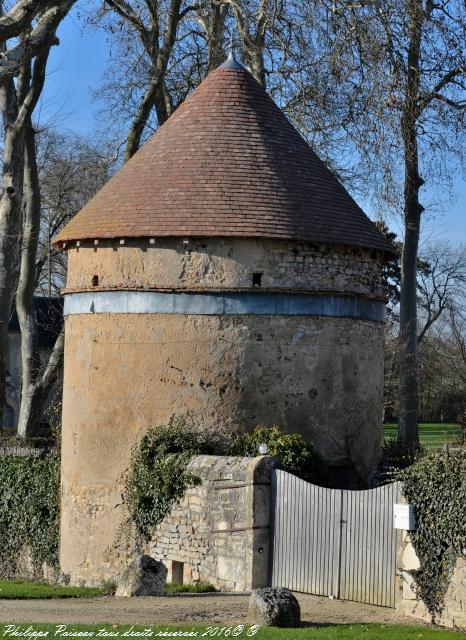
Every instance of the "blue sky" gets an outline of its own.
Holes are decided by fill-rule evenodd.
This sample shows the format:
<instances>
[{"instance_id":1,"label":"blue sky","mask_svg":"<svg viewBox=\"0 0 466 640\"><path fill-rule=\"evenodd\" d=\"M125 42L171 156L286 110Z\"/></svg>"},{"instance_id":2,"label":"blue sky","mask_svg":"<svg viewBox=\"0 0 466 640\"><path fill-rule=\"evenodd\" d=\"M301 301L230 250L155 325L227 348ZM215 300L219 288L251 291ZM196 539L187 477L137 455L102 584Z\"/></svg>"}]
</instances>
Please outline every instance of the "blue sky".
<instances>
[{"instance_id":1,"label":"blue sky","mask_svg":"<svg viewBox=\"0 0 466 640\"><path fill-rule=\"evenodd\" d=\"M74 11L63 23L59 30L60 46L53 48L49 64L49 69L40 116L46 120L57 115L59 128L70 130L85 136L91 136L98 124L96 120L99 106L92 98L92 90L98 88L109 56L109 50L104 33L89 28L84 31ZM447 239L454 243L466 243L466 183L460 175L453 177L453 202L445 202L444 210L440 213L425 216L423 234L425 241ZM389 219L389 224L395 232L401 233L401 225L399 221ZM370 207L360 203L370 216Z\"/></svg>"}]
</instances>

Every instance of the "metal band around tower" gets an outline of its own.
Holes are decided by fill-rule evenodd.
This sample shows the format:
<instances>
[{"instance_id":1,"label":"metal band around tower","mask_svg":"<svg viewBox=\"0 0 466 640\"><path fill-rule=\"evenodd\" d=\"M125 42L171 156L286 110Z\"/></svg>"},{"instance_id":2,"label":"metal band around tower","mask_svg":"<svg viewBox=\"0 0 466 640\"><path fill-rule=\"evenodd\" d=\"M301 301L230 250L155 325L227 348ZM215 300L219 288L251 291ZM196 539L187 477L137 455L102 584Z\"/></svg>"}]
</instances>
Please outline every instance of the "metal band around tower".
<instances>
[{"instance_id":1,"label":"metal band around tower","mask_svg":"<svg viewBox=\"0 0 466 640\"><path fill-rule=\"evenodd\" d=\"M69 293L65 295L64 315L111 313L211 315L277 315L292 316L301 315L333 317L342 317L385 322L385 304L380 301L341 295L332 295L248 292L242 293L154 292L150 291L101 291Z\"/></svg>"}]
</instances>

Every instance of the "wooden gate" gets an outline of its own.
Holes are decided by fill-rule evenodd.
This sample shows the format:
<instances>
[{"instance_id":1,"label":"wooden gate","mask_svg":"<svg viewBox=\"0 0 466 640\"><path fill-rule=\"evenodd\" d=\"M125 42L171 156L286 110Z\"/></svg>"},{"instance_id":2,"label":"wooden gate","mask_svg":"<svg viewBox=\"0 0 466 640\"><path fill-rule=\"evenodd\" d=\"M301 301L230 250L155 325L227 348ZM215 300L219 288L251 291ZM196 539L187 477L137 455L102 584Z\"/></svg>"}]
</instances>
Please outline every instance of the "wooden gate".
<instances>
[{"instance_id":1,"label":"wooden gate","mask_svg":"<svg viewBox=\"0 0 466 640\"><path fill-rule=\"evenodd\" d=\"M396 574L396 553L397 533L393 525L393 505L398 499L400 486L396 483L365 491L352 491L328 489L313 485L281 470L274 470L272 476L272 493L274 506L271 584L302 592L386 606L395 608Z\"/></svg>"}]
</instances>

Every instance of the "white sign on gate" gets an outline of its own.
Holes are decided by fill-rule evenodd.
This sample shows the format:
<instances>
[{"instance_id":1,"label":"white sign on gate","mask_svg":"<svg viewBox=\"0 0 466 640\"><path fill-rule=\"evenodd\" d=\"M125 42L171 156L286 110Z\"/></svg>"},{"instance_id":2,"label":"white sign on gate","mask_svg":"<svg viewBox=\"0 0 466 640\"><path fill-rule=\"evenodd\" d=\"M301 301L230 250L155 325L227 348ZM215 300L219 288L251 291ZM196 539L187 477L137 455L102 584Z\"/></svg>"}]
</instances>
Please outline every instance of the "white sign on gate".
<instances>
[{"instance_id":1,"label":"white sign on gate","mask_svg":"<svg viewBox=\"0 0 466 640\"><path fill-rule=\"evenodd\" d=\"M416 522L415 518L414 505L408 504L394 504L394 528L404 530L410 531L416 529Z\"/></svg>"}]
</instances>

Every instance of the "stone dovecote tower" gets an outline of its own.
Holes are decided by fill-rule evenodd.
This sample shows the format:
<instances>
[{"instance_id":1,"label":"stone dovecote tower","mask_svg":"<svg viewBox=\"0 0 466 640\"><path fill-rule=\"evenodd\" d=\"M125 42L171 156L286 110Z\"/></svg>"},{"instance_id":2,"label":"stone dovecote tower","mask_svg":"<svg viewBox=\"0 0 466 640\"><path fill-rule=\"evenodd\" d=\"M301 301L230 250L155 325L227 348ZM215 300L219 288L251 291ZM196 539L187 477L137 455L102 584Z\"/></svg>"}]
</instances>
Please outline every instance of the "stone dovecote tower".
<instances>
[{"instance_id":1,"label":"stone dovecote tower","mask_svg":"<svg viewBox=\"0 0 466 640\"><path fill-rule=\"evenodd\" d=\"M180 108L59 234L55 244L68 253L69 268L65 295L66 335L63 408L62 507L61 565L74 581L97 582L108 573L107 549L113 542L122 517L122 480L132 447L147 427L165 423L173 413L192 411L205 429L216 431L275 424L309 438L328 466L333 483L356 486L367 478L379 456L382 414L384 293L381 268L393 249L252 76L232 58L212 72Z\"/></svg>"}]
</instances>

